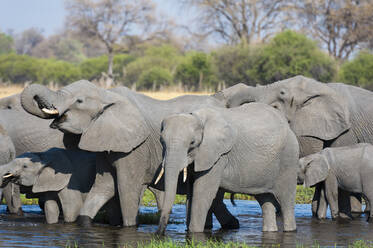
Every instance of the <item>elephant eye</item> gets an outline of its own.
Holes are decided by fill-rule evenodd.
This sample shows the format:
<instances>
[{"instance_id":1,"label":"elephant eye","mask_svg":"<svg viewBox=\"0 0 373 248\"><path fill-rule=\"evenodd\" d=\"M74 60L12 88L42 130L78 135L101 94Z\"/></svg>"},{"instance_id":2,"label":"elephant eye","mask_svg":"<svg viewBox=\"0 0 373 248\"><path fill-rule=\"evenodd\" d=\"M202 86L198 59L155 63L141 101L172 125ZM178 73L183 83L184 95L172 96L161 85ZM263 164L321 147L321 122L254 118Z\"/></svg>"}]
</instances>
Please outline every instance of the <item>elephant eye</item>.
<instances>
[{"instance_id":1,"label":"elephant eye","mask_svg":"<svg viewBox=\"0 0 373 248\"><path fill-rule=\"evenodd\" d=\"M77 99L77 103L82 103L84 101L81 99Z\"/></svg>"},{"instance_id":2,"label":"elephant eye","mask_svg":"<svg viewBox=\"0 0 373 248\"><path fill-rule=\"evenodd\" d=\"M7 109L11 109L13 108L9 105L8 104Z\"/></svg>"},{"instance_id":3,"label":"elephant eye","mask_svg":"<svg viewBox=\"0 0 373 248\"><path fill-rule=\"evenodd\" d=\"M321 95L316 95L312 96L308 98L304 101L302 105L304 106L312 102L313 99L318 97Z\"/></svg>"},{"instance_id":4,"label":"elephant eye","mask_svg":"<svg viewBox=\"0 0 373 248\"><path fill-rule=\"evenodd\" d=\"M29 167L27 165L23 165L24 170L25 169Z\"/></svg>"}]
</instances>

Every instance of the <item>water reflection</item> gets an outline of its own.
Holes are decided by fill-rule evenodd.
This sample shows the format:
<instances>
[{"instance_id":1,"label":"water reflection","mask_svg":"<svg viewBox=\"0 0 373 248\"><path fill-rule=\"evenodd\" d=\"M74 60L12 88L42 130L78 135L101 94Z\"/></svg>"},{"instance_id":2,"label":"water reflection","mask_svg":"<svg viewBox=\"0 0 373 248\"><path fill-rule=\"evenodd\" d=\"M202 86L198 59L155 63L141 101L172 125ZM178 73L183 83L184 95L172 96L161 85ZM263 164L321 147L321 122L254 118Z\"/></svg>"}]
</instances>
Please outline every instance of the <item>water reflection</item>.
<instances>
[{"instance_id":1,"label":"water reflection","mask_svg":"<svg viewBox=\"0 0 373 248\"><path fill-rule=\"evenodd\" d=\"M298 244L311 245L317 243L323 246L345 245L358 239L373 240L373 224L366 223L364 215L348 222L327 220L320 221L312 218L310 205L296 205L297 232L286 233L282 232L266 233L261 232L262 226L261 211L257 202L236 200L237 207L231 206L230 201L226 202L231 212L240 219L240 230L222 231L214 218L214 228L211 233L188 235L185 230L185 208L182 204L174 206L171 218L171 223L167 228L167 237L183 242L193 239L203 241L209 238L225 241L239 241L255 245L261 245L282 244L281 247L293 247ZM92 228L84 229L74 224L61 224L48 225L44 223L44 217L40 213L39 206L23 206L25 216L10 216L5 213L5 208L3 204L0 208L0 247L64 247L69 243L72 247L76 244L82 247L115 247L129 243L134 245L140 242L146 242L154 238L153 234L156 230L157 225L141 225L137 228L126 228L112 227L96 223ZM142 207L141 212L147 213L156 211L155 207ZM281 218L279 222L281 227Z\"/></svg>"}]
</instances>

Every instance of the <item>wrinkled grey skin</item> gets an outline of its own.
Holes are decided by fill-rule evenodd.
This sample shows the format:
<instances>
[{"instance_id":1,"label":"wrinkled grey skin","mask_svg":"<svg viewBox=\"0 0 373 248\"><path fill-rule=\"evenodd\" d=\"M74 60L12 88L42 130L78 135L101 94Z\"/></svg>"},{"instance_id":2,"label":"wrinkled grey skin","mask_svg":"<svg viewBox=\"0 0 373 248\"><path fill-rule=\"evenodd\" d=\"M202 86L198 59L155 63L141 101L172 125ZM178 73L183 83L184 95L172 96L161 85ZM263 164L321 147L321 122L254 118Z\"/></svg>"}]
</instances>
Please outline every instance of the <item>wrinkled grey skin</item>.
<instances>
[{"instance_id":1,"label":"wrinkled grey skin","mask_svg":"<svg viewBox=\"0 0 373 248\"><path fill-rule=\"evenodd\" d=\"M20 94L10 96L0 99L0 125L6 130L14 145L16 153L16 156L20 155L26 152L41 152L53 147L77 147L77 142L74 140L73 135L65 135L60 132L48 128L51 121L49 120L42 120L26 112L22 107L20 103ZM22 214L20 196L20 190L18 185L9 185L5 190L5 194L11 194L11 196L5 196L10 199L7 201L9 213ZM13 190L7 190L11 188Z\"/></svg>"},{"instance_id":2,"label":"wrinkled grey skin","mask_svg":"<svg viewBox=\"0 0 373 248\"><path fill-rule=\"evenodd\" d=\"M321 182L324 182L325 186L325 192L326 198L330 206L332 218L336 218L339 214L338 201L338 188L355 193L362 193L367 203L371 206L373 198L373 183L372 179L373 175L373 148L372 144L362 143L354 145L335 148L327 148L315 154L309 155L300 159L299 164L299 178L304 180L306 186L309 187ZM368 221L372 221L373 211L371 211L368 218Z\"/></svg>"},{"instance_id":3,"label":"wrinkled grey skin","mask_svg":"<svg viewBox=\"0 0 373 248\"><path fill-rule=\"evenodd\" d=\"M94 182L96 175L96 154L78 149L72 150L53 148L45 152L39 153L26 153L19 156L9 163L0 167L0 181L5 181L4 184L10 181L19 185L32 188L32 192L41 196L45 201L44 209L47 223L51 224L57 223L60 212L60 204L65 222L74 222L77 218L86 196L90 190ZM119 204L117 208L111 208L120 212Z\"/></svg>"},{"instance_id":4,"label":"wrinkled grey skin","mask_svg":"<svg viewBox=\"0 0 373 248\"><path fill-rule=\"evenodd\" d=\"M81 134L79 147L84 150L103 153L103 166L88 196L80 213L81 217L93 218L97 212L113 195L106 189L114 187L114 182L107 170L110 165L114 166L118 179L118 187L124 226L133 226L137 224L137 215L142 193L147 184L154 188L155 175L160 166L162 159L162 146L160 140L161 120L168 115L186 111L190 111L205 106L218 106L224 104L210 96L185 96L166 101L156 100L130 90L125 87L116 88L109 90L102 89L87 81L82 80L71 84L55 92L41 85L31 85L22 92L22 105L26 111L42 118L53 118L54 120L50 127L57 128L66 133ZM238 222L228 211L222 201L213 208L214 214L224 216L218 220L223 220L222 226L232 227L238 227ZM158 207L163 201L163 192L157 199ZM162 189L162 181L156 186ZM50 113L58 109L58 114ZM211 222L206 224L211 227Z\"/></svg>"},{"instance_id":5,"label":"wrinkled grey skin","mask_svg":"<svg viewBox=\"0 0 373 248\"><path fill-rule=\"evenodd\" d=\"M238 106L242 103L249 102L260 102L268 104L281 111L286 116L292 129L295 133L299 141L301 157L321 151L324 147L335 147L351 145L358 143L373 143L373 93L364 89L340 83L331 83L325 84L303 76L297 76L265 86L250 87L243 84L239 84L216 94L216 97L223 99L227 102L227 106L231 107ZM326 201L319 195L324 195L322 185L317 185L312 208L314 215L325 219L327 207ZM352 211L357 212L361 211L361 205L355 198L351 198L352 203L351 205ZM341 212L349 212L346 210L340 209Z\"/></svg>"},{"instance_id":6,"label":"wrinkled grey skin","mask_svg":"<svg viewBox=\"0 0 373 248\"><path fill-rule=\"evenodd\" d=\"M13 143L7 133L0 124L0 167L5 164L9 163L11 161L15 158L15 149ZM14 205L17 205L17 200L20 201L19 194L18 196L18 200L16 196L12 198L12 192L15 186L10 184L6 187L2 189L0 189L0 200L1 202L3 196L8 204L9 211L15 211L13 208Z\"/></svg>"},{"instance_id":7,"label":"wrinkled grey skin","mask_svg":"<svg viewBox=\"0 0 373 248\"><path fill-rule=\"evenodd\" d=\"M165 198L162 210L158 232L162 234L164 233L175 196L178 175L186 166L188 170L188 176L194 178L190 221L187 229L191 232L200 232L204 230L203 221L215 196L220 188L227 191L249 194L254 194L261 204L263 211L263 231L277 231L276 217L274 209L277 200L281 208L284 226L284 231L292 231L296 230L294 211L299 151L299 146L296 138L281 113L265 104L254 103L231 109L221 108L207 108L198 110L188 114L179 114L168 117L163 121L162 139L164 144L165 154L163 165L165 172Z\"/></svg>"}]
</instances>

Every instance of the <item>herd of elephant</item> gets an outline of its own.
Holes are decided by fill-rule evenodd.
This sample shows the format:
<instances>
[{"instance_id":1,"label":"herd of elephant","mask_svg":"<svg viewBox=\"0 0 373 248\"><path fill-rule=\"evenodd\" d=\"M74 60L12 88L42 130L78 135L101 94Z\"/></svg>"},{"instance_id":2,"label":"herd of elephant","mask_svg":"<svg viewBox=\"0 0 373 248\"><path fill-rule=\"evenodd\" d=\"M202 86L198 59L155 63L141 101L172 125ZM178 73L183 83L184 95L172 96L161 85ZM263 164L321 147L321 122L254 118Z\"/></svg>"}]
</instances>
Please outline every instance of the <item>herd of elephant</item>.
<instances>
[{"instance_id":1,"label":"herd of elephant","mask_svg":"<svg viewBox=\"0 0 373 248\"><path fill-rule=\"evenodd\" d=\"M22 214L20 192L26 193L27 197L39 198L39 202L44 211L47 223L57 223L62 215L65 222L78 221L81 225L89 226L99 210L105 208L111 225L136 226L139 207L144 190L148 187L154 194L161 214L157 233L164 234L176 194L187 194L186 226L189 232L201 232L212 227L212 213L224 229L239 228L239 222L228 210L223 201L225 192L250 194L255 196L262 209L263 221L263 231L277 231L276 213L281 213L284 231L296 231L296 223L294 214L296 187L299 183L316 187L312 208L313 215L324 219L329 204L333 218L351 217L351 212L362 212L361 198L365 199L369 211L373 193L373 93L359 87L338 83L322 83L303 76L297 76L268 85L252 87L241 83L211 95L186 95L165 101L157 100L123 87L103 89L85 80L77 81L54 92L43 85L33 84L25 88L23 93L0 99L0 185L10 213Z\"/></svg>"}]
</instances>

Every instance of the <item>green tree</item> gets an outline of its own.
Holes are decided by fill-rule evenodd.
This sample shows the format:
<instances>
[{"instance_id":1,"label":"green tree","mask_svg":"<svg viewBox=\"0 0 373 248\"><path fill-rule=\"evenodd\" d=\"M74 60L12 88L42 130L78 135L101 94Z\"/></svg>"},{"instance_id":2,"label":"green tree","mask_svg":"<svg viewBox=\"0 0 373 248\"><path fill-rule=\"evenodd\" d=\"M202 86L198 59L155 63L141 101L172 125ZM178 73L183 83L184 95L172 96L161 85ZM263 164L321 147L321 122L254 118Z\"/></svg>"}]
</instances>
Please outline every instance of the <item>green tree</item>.
<instances>
[{"instance_id":1,"label":"green tree","mask_svg":"<svg viewBox=\"0 0 373 248\"><path fill-rule=\"evenodd\" d=\"M355 58L348 62L345 62L341 67L338 78L342 82L366 88L373 90L373 54L366 51L361 51Z\"/></svg>"},{"instance_id":2,"label":"green tree","mask_svg":"<svg viewBox=\"0 0 373 248\"><path fill-rule=\"evenodd\" d=\"M180 62L181 58L180 52L175 48L169 45L164 45L157 47L149 47L145 50L144 55L138 58L132 62L128 64L125 68L125 73L123 77L124 84L128 86L132 86L134 84L140 88L138 89L145 89L149 84L142 81L140 83L140 79L144 80L152 75L152 78L156 73L160 77L168 80L164 81L171 85L170 76L173 77L175 71L177 66ZM153 71L149 69L154 67L158 68ZM150 74L146 76L146 74Z\"/></svg>"},{"instance_id":3,"label":"green tree","mask_svg":"<svg viewBox=\"0 0 373 248\"><path fill-rule=\"evenodd\" d=\"M310 77L323 82L327 82L333 80L336 72L336 68L335 61L326 54L319 50L315 42L303 35L289 30L278 34L266 45L264 45L260 51L256 61L253 67L247 71L247 74L258 83L267 84L297 75L302 75Z\"/></svg>"},{"instance_id":4,"label":"green tree","mask_svg":"<svg viewBox=\"0 0 373 248\"><path fill-rule=\"evenodd\" d=\"M245 83L249 85L255 85L256 82L247 73L254 65L257 56L256 49L257 45L253 46L249 46L241 44L236 46L224 46L212 52L213 59L215 66L217 69L217 76L219 80L224 82L227 87L228 87L241 82Z\"/></svg>"},{"instance_id":5,"label":"green tree","mask_svg":"<svg viewBox=\"0 0 373 248\"><path fill-rule=\"evenodd\" d=\"M147 89L158 90L163 86L169 86L172 84L173 78L169 70L159 67L155 66L155 67L150 68L142 73L141 74L139 78L138 87L141 89Z\"/></svg>"},{"instance_id":6,"label":"green tree","mask_svg":"<svg viewBox=\"0 0 373 248\"><path fill-rule=\"evenodd\" d=\"M12 37L7 35L3 33L0 33L0 55L2 54L6 54L11 52L12 50L13 52L13 47L14 45Z\"/></svg>"},{"instance_id":7,"label":"green tree","mask_svg":"<svg viewBox=\"0 0 373 248\"><path fill-rule=\"evenodd\" d=\"M204 88L215 88L216 86L217 80L214 74L213 64L211 58L208 54L201 52L196 52L194 51L187 54L183 62L179 64L176 70L175 79L178 81L180 81L191 90L201 90Z\"/></svg>"},{"instance_id":8,"label":"green tree","mask_svg":"<svg viewBox=\"0 0 373 248\"><path fill-rule=\"evenodd\" d=\"M11 54L1 55L0 58L0 78L6 81L9 81L13 83L23 83L28 81L31 82L37 82L40 74L42 73L42 69L41 65L38 60L38 59L31 57L27 55L19 55L12 53Z\"/></svg>"}]
</instances>

